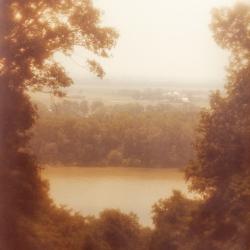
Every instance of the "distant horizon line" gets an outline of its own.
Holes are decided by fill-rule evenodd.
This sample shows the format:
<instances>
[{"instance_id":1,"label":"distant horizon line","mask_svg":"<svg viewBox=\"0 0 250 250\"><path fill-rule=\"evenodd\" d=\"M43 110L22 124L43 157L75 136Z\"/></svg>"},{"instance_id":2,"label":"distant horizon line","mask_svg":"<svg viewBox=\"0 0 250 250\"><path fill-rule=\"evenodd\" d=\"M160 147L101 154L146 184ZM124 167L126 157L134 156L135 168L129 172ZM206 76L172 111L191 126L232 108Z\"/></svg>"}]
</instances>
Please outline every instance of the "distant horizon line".
<instances>
[{"instance_id":1,"label":"distant horizon line","mask_svg":"<svg viewBox=\"0 0 250 250\"><path fill-rule=\"evenodd\" d=\"M190 88L194 87L209 88L213 87L212 88L216 87L223 88L225 84L225 82L221 82L214 80L205 80L201 81L195 80L194 81L190 80L184 81L186 80L181 80L161 79L141 78L137 77L133 78L127 77L126 79L121 77L107 78L102 79L91 77L73 77L74 85L85 85L94 84L98 85L109 84L117 84L120 86L126 85L131 86L131 84L141 85L145 85L145 87L156 87L160 87L159 85L167 87L183 87Z\"/></svg>"}]
</instances>

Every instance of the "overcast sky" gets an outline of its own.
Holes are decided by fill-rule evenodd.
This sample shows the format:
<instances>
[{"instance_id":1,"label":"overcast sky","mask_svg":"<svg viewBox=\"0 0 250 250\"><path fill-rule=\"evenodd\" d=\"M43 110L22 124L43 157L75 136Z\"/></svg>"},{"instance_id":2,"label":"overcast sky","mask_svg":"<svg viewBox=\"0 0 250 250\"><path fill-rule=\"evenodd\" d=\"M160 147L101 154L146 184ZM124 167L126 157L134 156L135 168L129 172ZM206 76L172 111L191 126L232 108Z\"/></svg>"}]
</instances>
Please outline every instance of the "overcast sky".
<instances>
[{"instance_id":1,"label":"overcast sky","mask_svg":"<svg viewBox=\"0 0 250 250\"><path fill-rule=\"evenodd\" d=\"M101 60L107 74L106 79L127 79L144 80L177 81L189 83L192 82L204 84L211 83L223 83L225 79L225 74L224 70L227 63L227 53L218 47L213 40L209 25L211 18L211 10L213 7L228 6L232 6L237 0L93 0L95 6L103 10L103 23L114 27L120 34L117 46L112 52L112 58L107 60ZM84 51L78 48L73 57L73 61L68 59L64 60L64 64L73 77L77 78L81 76L89 77L89 74L84 71L78 64L83 64Z\"/></svg>"}]
</instances>

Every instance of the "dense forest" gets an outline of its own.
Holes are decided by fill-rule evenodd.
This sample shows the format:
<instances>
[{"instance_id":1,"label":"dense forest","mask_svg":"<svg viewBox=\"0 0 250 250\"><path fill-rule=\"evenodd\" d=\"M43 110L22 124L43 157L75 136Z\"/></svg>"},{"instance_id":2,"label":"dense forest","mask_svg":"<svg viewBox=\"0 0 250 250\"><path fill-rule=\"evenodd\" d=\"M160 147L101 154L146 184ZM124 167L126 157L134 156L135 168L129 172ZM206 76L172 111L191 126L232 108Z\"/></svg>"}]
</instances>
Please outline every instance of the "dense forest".
<instances>
[{"instance_id":1,"label":"dense forest","mask_svg":"<svg viewBox=\"0 0 250 250\"><path fill-rule=\"evenodd\" d=\"M153 214L154 228L150 229L140 226L135 215L131 214L126 215L116 210L107 210L101 213L98 218L86 217L56 206L48 195L48 185L41 177L39 164L29 151L28 143L30 136L29 132L36 119L36 112L26 92L31 86L36 89L49 88L54 94L61 95L61 88L69 85L73 82L66 74L63 68L54 61L52 55L57 51L63 51L66 55L71 53L74 45L80 45L100 56L107 57L117 38L116 32L100 25L100 13L89 0L39 1L32 0L20 1L5 0L1 2L0 17L0 49L0 91L2 104L0 110L1 130L0 150L0 214L0 250L145 250L250 250L250 159L249 155L250 141L250 35L249 31L250 15L250 4L238 4L233 7L214 10L211 26L217 44L231 53L230 62L227 71L227 84L224 95L216 91L210 98L210 107L201 113L196 136L195 151L193 158L186 169L186 177L190 184L190 188L202 197L198 200L190 200L176 190L170 198L161 200L153 206ZM101 77L103 72L99 65L93 61L88 61L91 70ZM91 119L97 115L93 114L83 119ZM142 117L150 111L143 111Z\"/></svg>"},{"instance_id":2,"label":"dense forest","mask_svg":"<svg viewBox=\"0 0 250 250\"><path fill-rule=\"evenodd\" d=\"M192 142L199 109L189 104L183 104L176 107L166 104L160 104L152 106L144 106L137 104L129 104L106 106L101 102L94 102L90 104L85 100L81 102L64 101L52 106L49 110L46 106L39 105L39 110L40 118L34 128L31 143L31 148L41 163L53 165L57 164L87 166L121 166L144 167L184 167L193 156Z\"/></svg>"}]
</instances>

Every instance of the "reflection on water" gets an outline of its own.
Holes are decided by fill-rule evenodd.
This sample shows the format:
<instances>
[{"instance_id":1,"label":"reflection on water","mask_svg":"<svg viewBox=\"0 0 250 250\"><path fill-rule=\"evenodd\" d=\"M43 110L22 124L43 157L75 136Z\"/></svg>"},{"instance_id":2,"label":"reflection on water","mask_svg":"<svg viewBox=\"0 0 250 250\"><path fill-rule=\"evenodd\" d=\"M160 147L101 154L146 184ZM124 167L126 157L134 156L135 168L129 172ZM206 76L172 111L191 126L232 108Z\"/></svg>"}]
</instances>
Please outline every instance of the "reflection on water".
<instances>
[{"instance_id":1,"label":"reflection on water","mask_svg":"<svg viewBox=\"0 0 250 250\"><path fill-rule=\"evenodd\" d=\"M161 198L169 197L174 189L178 189L184 193L188 192L183 173L175 169L157 169L135 168L114 168L110 167L100 168L60 167L46 167L43 173L50 183L50 194L57 204L61 204L80 212L84 215L98 215L99 212L107 208L117 208L124 212L132 212L137 214L142 224L152 226L151 215L152 205Z\"/></svg>"}]
</instances>

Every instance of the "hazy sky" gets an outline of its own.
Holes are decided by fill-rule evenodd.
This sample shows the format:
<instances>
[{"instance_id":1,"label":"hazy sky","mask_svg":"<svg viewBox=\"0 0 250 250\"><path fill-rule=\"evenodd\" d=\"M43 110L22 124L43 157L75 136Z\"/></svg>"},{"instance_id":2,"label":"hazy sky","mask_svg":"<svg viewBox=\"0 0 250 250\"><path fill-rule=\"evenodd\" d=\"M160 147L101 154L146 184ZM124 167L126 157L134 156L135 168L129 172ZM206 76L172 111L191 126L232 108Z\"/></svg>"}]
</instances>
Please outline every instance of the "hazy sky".
<instances>
[{"instance_id":1,"label":"hazy sky","mask_svg":"<svg viewBox=\"0 0 250 250\"><path fill-rule=\"evenodd\" d=\"M112 52L113 58L106 60L101 60L107 74L106 79L129 79L171 81L192 82L204 84L209 82L213 83L223 83L225 76L224 68L227 62L227 53L219 48L213 40L209 25L211 18L211 10L213 7L226 6L232 6L237 0L93 0L95 6L104 11L103 19L103 23L113 26L120 34L117 46ZM69 72L76 78L90 76L77 64L84 64L83 60L85 52L78 48L72 59L65 59L64 64Z\"/></svg>"}]
</instances>

